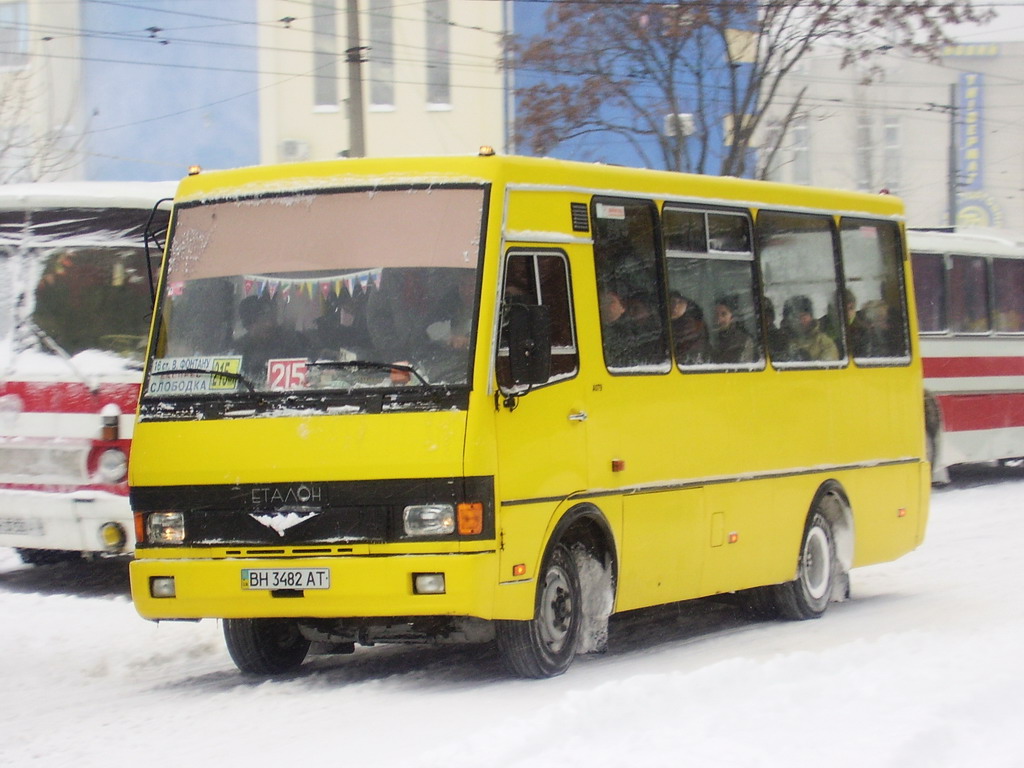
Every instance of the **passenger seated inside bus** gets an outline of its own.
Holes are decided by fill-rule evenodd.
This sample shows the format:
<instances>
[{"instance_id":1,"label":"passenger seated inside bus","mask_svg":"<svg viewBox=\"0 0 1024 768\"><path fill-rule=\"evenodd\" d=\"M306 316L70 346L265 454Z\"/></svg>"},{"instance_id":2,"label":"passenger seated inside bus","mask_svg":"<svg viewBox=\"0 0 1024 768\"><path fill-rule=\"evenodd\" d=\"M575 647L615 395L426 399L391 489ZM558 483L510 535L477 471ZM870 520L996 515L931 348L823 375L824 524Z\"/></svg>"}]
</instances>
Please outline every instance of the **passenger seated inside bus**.
<instances>
[{"instance_id":1,"label":"passenger seated inside bus","mask_svg":"<svg viewBox=\"0 0 1024 768\"><path fill-rule=\"evenodd\" d=\"M739 300L735 295L719 296L715 301L715 323L716 331L713 344L713 358L715 363L743 363L754 362L757 358L756 348L752 337L738 320Z\"/></svg>"},{"instance_id":2,"label":"passenger seated inside bus","mask_svg":"<svg viewBox=\"0 0 1024 768\"><path fill-rule=\"evenodd\" d=\"M625 302L618 292L610 290L602 291L599 302L604 352L607 365L611 367L622 367L630 364L631 351L630 344L629 322L626 316L627 311Z\"/></svg>"},{"instance_id":3,"label":"passenger seated inside bus","mask_svg":"<svg viewBox=\"0 0 1024 768\"><path fill-rule=\"evenodd\" d=\"M600 311L602 323L602 334L606 364L612 368L622 368L656 364L667 360L662 327L646 295L634 292L628 300L621 291L604 290L600 298Z\"/></svg>"},{"instance_id":4,"label":"passenger seated inside bus","mask_svg":"<svg viewBox=\"0 0 1024 768\"><path fill-rule=\"evenodd\" d=\"M711 352L708 329L704 319L703 311L698 304L678 291L671 291L669 300L670 320L672 337L677 363L681 365L691 365L711 362Z\"/></svg>"},{"instance_id":5,"label":"passenger seated inside bus","mask_svg":"<svg viewBox=\"0 0 1024 768\"><path fill-rule=\"evenodd\" d=\"M407 364L413 366L422 377L431 382L466 383L468 375L468 351L472 322L476 272L472 269L415 268L388 268L383 271L380 289L371 293L367 305L367 321L375 362Z\"/></svg>"},{"instance_id":6,"label":"passenger seated inside bus","mask_svg":"<svg viewBox=\"0 0 1024 768\"><path fill-rule=\"evenodd\" d=\"M863 323L857 312L857 300L855 294L849 289L844 290L844 306L843 319L840 321L840 315L834 303L830 303L826 314L818 319L819 328L832 339L838 350L843 348L843 336L845 327L846 341L850 351L855 357L864 353L860 351L863 347Z\"/></svg>"},{"instance_id":7,"label":"passenger seated inside bus","mask_svg":"<svg viewBox=\"0 0 1024 768\"><path fill-rule=\"evenodd\" d=\"M308 358L313 352L311 342L300 333L278 324L275 301L265 296L250 295L241 301L238 308L239 319L246 332L235 343L236 352L242 355L242 372L257 383L264 383L268 377L267 363L273 359Z\"/></svg>"},{"instance_id":8,"label":"passenger seated inside bus","mask_svg":"<svg viewBox=\"0 0 1024 768\"><path fill-rule=\"evenodd\" d=\"M787 345L783 360L790 361L833 361L841 359L835 343L819 327L818 320L814 317L812 300L803 294L789 298L785 303L783 311L782 327L787 336Z\"/></svg>"},{"instance_id":9,"label":"passenger seated inside bus","mask_svg":"<svg viewBox=\"0 0 1024 768\"><path fill-rule=\"evenodd\" d=\"M769 354L773 360L784 360L788 341L785 331L776 324L776 313L774 303L770 297L763 296L763 309L766 328L766 336Z\"/></svg>"},{"instance_id":10,"label":"passenger seated inside bus","mask_svg":"<svg viewBox=\"0 0 1024 768\"><path fill-rule=\"evenodd\" d=\"M337 297L332 293L325 299L323 312L315 321L317 348L317 357L331 360L348 358L365 359L371 348L370 336L366 323L366 305L368 298L367 293L357 286L352 294L343 288Z\"/></svg>"},{"instance_id":11,"label":"passenger seated inside bus","mask_svg":"<svg viewBox=\"0 0 1024 768\"><path fill-rule=\"evenodd\" d=\"M896 335L898 331L891 321L889 305L884 301L879 299L866 302L859 314L859 319L863 328L862 347L855 355L869 357L890 357L897 355L902 346Z\"/></svg>"},{"instance_id":12,"label":"passenger seated inside bus","mask_svg":"<svg viewBox=\"0 0 1024 768\"><path fill-rule=\"evenodd\" d=\"M267 361L273 359L309 357L312 352L310 341L300 333L279 324L273 299L257 296L247 296L239 305L239 320L246 332L236 341L236 349L242 356L242 371L248 377L261 383L267 379Z\"/></svg>"},{"instance_id":13,"label":"passenger seated inside bus","mask_svg":"<svg viewBox=\"0 0 1024 768\"><path fill-rule=\"evenodd\" d=\"M655 308L657 306L655 298L644 292L634 291L629 296L626 303L627 313L626 317L632 337L634 362L638 364L655 364L666 361L667 356L663 333L663 317Z\"/></svg>"}]
</instances>

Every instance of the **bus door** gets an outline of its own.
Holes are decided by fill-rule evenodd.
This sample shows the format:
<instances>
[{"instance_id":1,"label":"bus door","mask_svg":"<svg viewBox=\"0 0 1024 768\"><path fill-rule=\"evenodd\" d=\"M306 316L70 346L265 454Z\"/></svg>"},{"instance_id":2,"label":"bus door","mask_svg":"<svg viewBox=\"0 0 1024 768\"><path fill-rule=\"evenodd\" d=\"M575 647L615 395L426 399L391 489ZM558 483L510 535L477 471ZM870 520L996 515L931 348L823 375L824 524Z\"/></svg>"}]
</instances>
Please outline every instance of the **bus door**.
<instances>
[{"instance_id":1,"label":"bus door","mask_svg":"<svg viewBox=\"0 0 1024 768\"><path fill-rule=\"evenodd\" d=\"M496 363L496 433L499 470L496 489L501 508L503 536L502 575L507 577L506 557L517 563L534 562L537 554L534 550L557 503L588 488L586 465L586 413L582 383L579 377L579 360L568 259L564 251L540 248L532 249L514 248L507 251L503 270L501 320ZM550 340L550 368L541 382L524 383L525 376L516 370L509 350L510 324L518 316L544 317L547 327L543 332ZM509 551L524 545L528 551Z\"/></svg>"}]
</instances>

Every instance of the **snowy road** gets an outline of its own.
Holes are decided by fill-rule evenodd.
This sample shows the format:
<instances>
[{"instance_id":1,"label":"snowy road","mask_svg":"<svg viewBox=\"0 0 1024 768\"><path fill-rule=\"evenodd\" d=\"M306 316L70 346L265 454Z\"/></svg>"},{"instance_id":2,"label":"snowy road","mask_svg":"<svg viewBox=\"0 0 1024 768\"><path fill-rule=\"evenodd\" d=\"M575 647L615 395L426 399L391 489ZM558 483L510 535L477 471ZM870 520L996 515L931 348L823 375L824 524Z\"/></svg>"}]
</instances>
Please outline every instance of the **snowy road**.
<instances>
[{"instance_id":1,"label":"snowy road","mask_svg":"<svg viewBox=\"0 0 1024 768\"><path fill-rule=\"evenodd\" d=\"M387 766L418 767L719 766L1024 767L1024 666L1020 651L1024 634L1024 472L982 469L935 493L925 546L897 562L853 571L853 600L831 607L824 620L799 623L752 623L724 605L699 601L615 618L608 655L581 658L564 677L546 681L509 680L488 648L362 648L355 656L313 659L292 679L256 683L240 676L228 659L217 622L154 625L137 617L127 595L126 565L114 563L33 569L21 566L12 550L0 550L0 764L7 766L144 766Z\"/></svg>"}]
</instances>

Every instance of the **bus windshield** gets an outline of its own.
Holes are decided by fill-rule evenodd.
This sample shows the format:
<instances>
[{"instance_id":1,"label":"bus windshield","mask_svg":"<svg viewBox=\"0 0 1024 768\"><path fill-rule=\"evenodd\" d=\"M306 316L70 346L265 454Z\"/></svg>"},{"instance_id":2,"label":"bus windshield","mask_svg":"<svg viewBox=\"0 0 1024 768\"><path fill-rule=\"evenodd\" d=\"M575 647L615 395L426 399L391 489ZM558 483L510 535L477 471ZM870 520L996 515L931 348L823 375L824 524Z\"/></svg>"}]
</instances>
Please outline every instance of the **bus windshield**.
<instances>
[{"instance_id":1,"label":"bus windshield","mask_svg":"<svg viewBox=\"0 0 1024 768\"><path fill-rule=\"evenodd\" d=\"M0 335L9 342L3 350L10 357L4 366L21 372L53 369L45 358L86 361L89 368L104 367L113 370L142 366L151 316L151 290L142 233L146 218L146 209L55 209L5 211L0 216L0 306ZM148 268L159 266L155 254Z\"/></svg>"},{"instance_id":2,"label":"bus windshield","mask_svg":"<svg viewBox=\"0 0 1024 768\"><path fill-rule=\"evenodd\" d=\"M178 210L170 244L159 321L158 345L145 391L147 397L192 395L213 396L247 392L345 390L437 385L467 385L470 378L485 188L457 186L304 193L183 205Z\"/></svg>"}]
</instances>

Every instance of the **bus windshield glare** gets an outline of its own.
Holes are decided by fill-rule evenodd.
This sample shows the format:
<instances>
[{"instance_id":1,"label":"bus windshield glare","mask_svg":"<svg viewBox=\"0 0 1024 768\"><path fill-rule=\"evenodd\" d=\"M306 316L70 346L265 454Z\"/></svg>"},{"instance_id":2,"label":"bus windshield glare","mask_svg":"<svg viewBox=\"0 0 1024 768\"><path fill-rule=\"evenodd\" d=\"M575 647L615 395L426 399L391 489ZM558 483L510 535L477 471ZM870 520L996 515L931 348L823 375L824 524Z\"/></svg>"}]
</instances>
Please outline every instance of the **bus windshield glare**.
<instances>
[{"instance_id":1,"label":"bus windshield glare","mask_svg":"<svg viewBox=\"0 0 1024 768\"><path fill-rule=\"evenodd\" d=\"M306 193L180 206L171 238L161 309L159 342L145 391L147 397L194 395L212 396L249 392L342 390L437 385L468 385L476 303L484 189L478 186Z\"/></svg>"}]
</instances>

